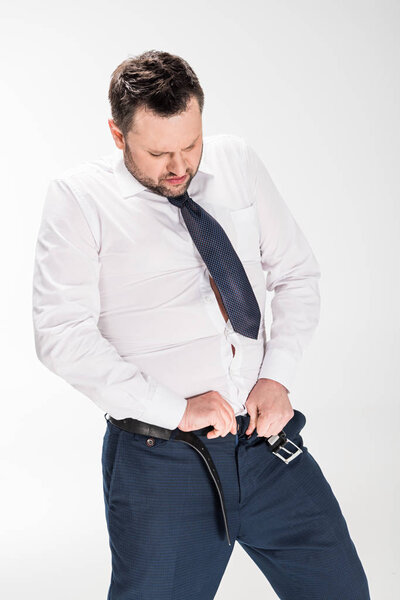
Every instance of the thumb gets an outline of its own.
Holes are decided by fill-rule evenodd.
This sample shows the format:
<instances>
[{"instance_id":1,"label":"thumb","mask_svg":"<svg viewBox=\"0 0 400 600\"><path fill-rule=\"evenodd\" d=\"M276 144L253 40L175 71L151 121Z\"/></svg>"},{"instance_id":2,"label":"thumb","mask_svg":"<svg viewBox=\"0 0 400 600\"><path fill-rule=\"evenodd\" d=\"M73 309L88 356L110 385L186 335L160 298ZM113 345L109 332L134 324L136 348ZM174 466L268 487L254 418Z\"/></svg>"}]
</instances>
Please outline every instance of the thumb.
<instances>
[{"instance_id":1,"label":"thumb","mask_svg":"<svg viewBox=\"0 0 400 600\"><path fill-rule=\"evenodd\" d=\"M256 426L256 417L257 411L255 410L248 411L248 412L250 416L250 421L247 429L246 430L246 435L251 435L253 432Z\"/></svg>"},{"instance_id":2,"label":"thumb","mask_svg":"<svg viewBox=\"0 0 400 600\"><path fill-rule=\"evenodd\" d=\"M207 438L209 439L213 439L220 436L220 430L218 429L214 426L214 429L207 433Z\"/></svg>"}]
</instances>

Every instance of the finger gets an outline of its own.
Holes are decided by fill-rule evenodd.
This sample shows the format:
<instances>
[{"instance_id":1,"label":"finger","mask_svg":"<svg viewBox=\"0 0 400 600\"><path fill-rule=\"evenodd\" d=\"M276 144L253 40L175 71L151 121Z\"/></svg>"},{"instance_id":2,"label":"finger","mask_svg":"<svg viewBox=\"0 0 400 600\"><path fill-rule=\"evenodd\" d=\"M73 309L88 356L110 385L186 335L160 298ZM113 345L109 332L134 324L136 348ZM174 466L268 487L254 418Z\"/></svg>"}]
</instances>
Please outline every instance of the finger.
<instances>
[{"instance_id":1,"label":"finger","mask_svg":"<svg viewBox=\"0 0 400 600\"><path fill-rule=\"evenodd\" d=\"M227 424L226 434L230 433L235 435L237 432L237 426L236 417L233 409L230 404L229 416L229 420Z\"/></svg>"},{"instance_id":2,"label":"finger","mask_svg":"<svg viewBox=\"0 0 400 600\"><path fill-rule=\"evenodd\" d=\"M212 439L220 436L221 434L221 430L214 427L215 428L211 431L207 433L207 437L208 439Z\"/></svg>"},{"instance_id":3,"label":"finger","mask_svg":"<svg viewBox=\"0 0 400 600\"><path fill-rule=\"evenodd\" d=\"M285 424L286 423L281 421L271 425L270 430L271 433L268 433L268 436L274 435L278 435L283 429Z\"/></svg>"},{"instance_id":4,"label":"finger","mask_svg":"<svg viewBox=\"0 0 400 600\"><path fill-rule=\"evenodd\" d=\"M236 416L232 407L227 401L223 406L224 409L226 409L225 415L227 418L224 423L224 427L220 427L222 428L224 433L221 435L224 437L230 432L236 434L237 430Z\"/></svg>"},{"instance_id":5,"label":"finger","mask_svg":"<svg viewBox=\"0 0 400 600\"><path fill-rule=\"evenodd\" d=\"M246 435L251 435L256 427L257 423L257 409L248 411L249 416L250 414L250 419L249 424L246 430Z\"/></svg>"},{"instance_id":6,"label":"finger","mask_svg":"<svg viewBox=\"0 0 400 600\"><path fill-rule=\"evenodd\" d=\"M210 438L220 437L218 436L225 437L231 430L235 435L237 431L236 418L232 408L231 411L227 411L223 414L221 419L216 423L212 424L214 428L212 431L207 433L207 437ZM227 417L228 414L229 420Z\"/></svg>"},{"instance_id":7,"label":"finger","mask_svg":"<svg viewBox=\"0 0 400 600\"><path fill-rule=\"evenodd\" d=\"M210 438L214 438L219 436L223 437L229 433L229 432L233 434L234 435L236 435L237 431L237 424L236 417L233 413L232 419L230 425L230 429L224 433L225 429L224 431L221 426L217 428L214 424L214 429L210 432L207 433L207 436L210 440Z\"/></svg>"},{"instance_id":8,"label":"finger","mask_svg":"<svg viewBox=\"0 0 400 600\"><path fill-rule=\"evenodd\" d=\"M265 424L259 424L258 431L265 432L263 433L258 433L258 436L262 436L267 438L276 435L280 432L282 428L279 421L274 421L266 425L265 427Z\"/></svg>"}]
</instances>

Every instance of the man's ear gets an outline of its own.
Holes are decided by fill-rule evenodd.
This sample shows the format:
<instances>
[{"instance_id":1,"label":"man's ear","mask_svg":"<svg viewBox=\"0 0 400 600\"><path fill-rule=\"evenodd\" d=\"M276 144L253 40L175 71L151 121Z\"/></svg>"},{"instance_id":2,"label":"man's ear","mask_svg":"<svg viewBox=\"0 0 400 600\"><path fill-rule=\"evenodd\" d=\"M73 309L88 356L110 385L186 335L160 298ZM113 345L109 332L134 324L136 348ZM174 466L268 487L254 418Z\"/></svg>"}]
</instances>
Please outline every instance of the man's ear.
<instances>
[{"instance_id":1,"label":"man's ear","mask_svg":"<svg viewBox=\"0 0 400 600\"><path fill-rule=\"evenodd\" d=\"M124 149L125 147L125 142L124 137L122 133L113 120L114 119L108 119L108 122L112 136L116 145L119 149Z\"/></svg>"}]
</instances>

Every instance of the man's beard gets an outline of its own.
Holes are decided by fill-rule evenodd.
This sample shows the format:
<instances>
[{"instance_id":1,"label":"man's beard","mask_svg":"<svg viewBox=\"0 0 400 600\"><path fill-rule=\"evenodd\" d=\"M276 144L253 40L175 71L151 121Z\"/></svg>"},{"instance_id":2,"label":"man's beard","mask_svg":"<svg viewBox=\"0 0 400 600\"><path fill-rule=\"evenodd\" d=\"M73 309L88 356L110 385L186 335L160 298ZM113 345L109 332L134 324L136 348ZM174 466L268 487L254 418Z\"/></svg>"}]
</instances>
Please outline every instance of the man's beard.
<instances>
[{"instance_id":1,"label":"man's beard","mask_svg":"<svg viewBox=\"0 0 400 600\"><path fill-rule=\"evenodd\" d=\"M153 180L145 176L136 166L134 162L129 148L126 143L123 153L125 166L128 170L137 180L149 190L159 195L166 197L174 197L183 194L187 189L190 183L197 171L192 175L189 172L189 177L182 185L178 186L174 189L162 184L154 184Z\"/></svg>"},{"instance_id":2,"label":"man's beard","mask_svg":"<svg viewBox=\"0 0 400 600\"><path fill-rule=\"evenodd\" d=\"M131 151L126 143L123 151L124 157L124 163L130 174L149 190L160 196L171 197L179 196L185 193L188 188L190 183L197 172L199 168L204 147L202 147L199 163L195 172L192 176L189 172L189 179L175 189L162 184L154 184L153 180L142 173L136 166L132 158ZM171 177L169 174L167 177Z\"/></svg>"}]
</instances>

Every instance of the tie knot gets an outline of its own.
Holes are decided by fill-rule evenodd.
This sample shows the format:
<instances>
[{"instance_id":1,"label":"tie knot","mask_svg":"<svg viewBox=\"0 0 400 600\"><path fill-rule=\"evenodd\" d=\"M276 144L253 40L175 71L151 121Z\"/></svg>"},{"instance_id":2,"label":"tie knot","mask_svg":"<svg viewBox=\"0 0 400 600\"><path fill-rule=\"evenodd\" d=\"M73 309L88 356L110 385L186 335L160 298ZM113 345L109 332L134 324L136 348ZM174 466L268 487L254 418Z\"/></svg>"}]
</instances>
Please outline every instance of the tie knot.
<instances>
[{"instance_id":1,"label":"tie knot","mask_svg":"<svg viewBox=\"0 0 400 600\"><path fill-rule=\"evenodd\" d=\"M184 204L188 201L189 197L189 196L186 190L184 193L178 196L174 197L167 197L170 203L171 203L179 208L182 208Z\"/></svg>"}]
</instances>

